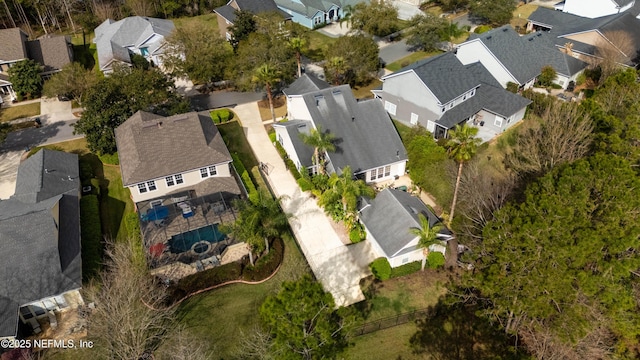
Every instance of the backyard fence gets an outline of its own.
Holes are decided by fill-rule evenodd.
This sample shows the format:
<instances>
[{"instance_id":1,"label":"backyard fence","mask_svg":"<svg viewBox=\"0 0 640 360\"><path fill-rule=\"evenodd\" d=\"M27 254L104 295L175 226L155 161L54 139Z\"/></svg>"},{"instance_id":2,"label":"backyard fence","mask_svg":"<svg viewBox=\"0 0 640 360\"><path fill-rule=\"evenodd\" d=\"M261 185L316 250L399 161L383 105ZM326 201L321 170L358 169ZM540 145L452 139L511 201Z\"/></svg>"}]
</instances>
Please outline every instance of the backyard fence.
<instances>
[{"instance_id":1,"label":"backyard fence","mask_svg":"<svg viewBox=\"0 0 640 360\"><path fill-rule=\"evenodd\" d=\"M361 336L370 333L400 325L413 321L420 316L426 316L430 315L431 311L428 307L423 309L415 310L411 312L404 313L389 317L384 318L370 322L365 323L356 327L352 331L352 336Z\"/></svg>"}]
</instances>

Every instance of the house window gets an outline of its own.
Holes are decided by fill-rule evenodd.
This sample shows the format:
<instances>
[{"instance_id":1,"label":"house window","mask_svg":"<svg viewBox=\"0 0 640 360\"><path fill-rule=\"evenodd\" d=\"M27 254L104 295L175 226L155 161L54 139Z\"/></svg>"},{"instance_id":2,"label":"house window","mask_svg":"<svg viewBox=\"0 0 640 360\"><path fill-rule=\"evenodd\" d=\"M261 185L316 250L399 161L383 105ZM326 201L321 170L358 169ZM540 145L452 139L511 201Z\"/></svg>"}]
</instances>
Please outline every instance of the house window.
<instances>
[{"instance_id":1,"label":"house window","mask_svg":"<svg viewBox=\"0 0 640 360\"><path fill-rule=\"evenodd\" d=\"M386 166L371 170L371 180L374 180L379 179L383 177L388 177L390 174L391 165L388 165Z\"/></svg>"},{"instance_id":2,"label":"house window","mask_svg":"<svg viewBox=\"0 0 640 360\"><path fill-rule=\"evenodd\" d=\"M201 178L206 178L210 176L214 176L218 173L217 172L216 166L210 166L207 168L201 168L200 170Z\"/></svg>"},{"instance_id":3,"label":"house window","mask_svg":"<svg viewBox=\"0 0 640 360\"><path fill-rule=\"evenodd\" d=\"M146 47L142 47L144 48L140 48L140 54L143 56L148 56L149 54L148 48Z\"/></svg>"},{"instance_id":4,"label":"house window","mask_svg":"<svg viewBox=\"0 0 640 360\"><path fill-rule=\"evenodd\" d=\"M495 120L494 125L498 127L501 127L502 125L503 119L499 117L498 116Z\"/></svg>"},{"instance_id":5,"label":"house window","mask_svg":"<svg viewBox=\"0 0 640 360\"><path fill-rule=\"evenodd\" d=\"M384 175L386 177L390 176L390 172L391 166L389 165L387 166L385 166L385 170Z\"/></svg>"},{"instance_id":6,"label":"house window","mask_svg":"<svg viewBox=\"0 0 640 360\"><path fill-rule=\"evenodd\" d=\"M152 191L155 191L157 188L154 180L144 183L140 183L137 185L140 194Z\"/></svg>"},{"instance_id":7,"label":"house window","mask_svg":"<svg viewBox=\"0 0 640 360\"><path fill-rule=\"evenodd\" d=\"M430 120L428 120L427 123L427 130L432 133L435 131L435 122Z\"/></svg>"},{"instance_id":8,"label":"house window","mask_svg":"<svg viewBox=\"0 0 640 360\"><path fill-rule=\"evenodd\" d=\"M395 116L396 114L397 106L394 104L388 101L385 101L385 103L384 107L386 111Z\"/></svg>"},{"instance_id":9,"label":"house window","mask_svg":"<svg viewBox=\"0 0 640 360\"><path fill-rule=\"evenodd\" d=\"M177 174L172 176L167 176L165 179L167 186L168 187L175 186L173 185L181 184L184 182L181 174Z\"/></svg>"},{"instance_id":10,"label":"house window","mask_svg":"<svg viewBox=\"0 0 640 360\"><path fill-rule=\"evenodd\" d=\"M377 169L373 169L372 171L371 169L371 174L370 178L371 180L375 180L377 177Z\"/></svg>"},{"instance_id":11,"label":"house window","mask_svg":"<svg viewBox=\"0 0 640 360\"><path fill-rule=\"evenodd\" d=\"M418 122L418 118L419 118L418 114L412 113L411 114L411 118L410 122L412 125L416 125Z\"/></svg>"}]
</instances>

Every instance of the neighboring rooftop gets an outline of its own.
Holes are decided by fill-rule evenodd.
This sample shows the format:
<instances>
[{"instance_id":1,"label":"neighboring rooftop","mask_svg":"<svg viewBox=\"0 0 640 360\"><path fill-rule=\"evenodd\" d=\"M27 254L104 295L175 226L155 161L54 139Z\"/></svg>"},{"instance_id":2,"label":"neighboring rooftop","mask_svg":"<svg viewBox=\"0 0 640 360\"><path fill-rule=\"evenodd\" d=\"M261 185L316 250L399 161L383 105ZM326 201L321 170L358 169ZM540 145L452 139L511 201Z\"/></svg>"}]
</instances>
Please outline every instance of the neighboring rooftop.
<instances>
[{"instance_id":1,"label":"neighboring rooftop","mask_svg":"<svg viewBox=\"0 0 640 360\"><path fill-rule=\"evenodd\" d=\"M328 154L336 173L340 174L342 169L349 164L354 174L407 159L406 151L399 136L381 102L375 99L357 101L354 96L349 85L341 85L302 95L315 126L320 126L323 130L335 135L335 151Z\"/></svg>"},{"instance_id":2,"label":"neighboring rooftop","mask_svg":"<svg viewBox=\"0 0 640 360\"><path fill-rule=\"evenodd\" d=\"M29 41L26 44L28 49L29 57L43 66L43 71L48 72L60 70L66 65L73 61L71 45L71 40L68 36L50 35L46 35L35 40Z\"/></svg>"},{"instance_id":3,"label":"neighboring rooftop","mask_svg":"<svg viewBox=\"0 0 640 360\"><path fill-rule=\"evenodd\" d=\"M442 221L418 198L406 192L388 188L382 191L372 200L360 210L359 218L371 233L388 257L393 257L417 237L409 231L413 228L420 228L419 214L423 214L428 220L431 227ZM449 239L453 234L444 226L439 232L443 240Z\"/></svg>"},{"instance_id":4,"label":"neighboring rooftop","mask_svg":"<svg viewBox=\"0 0 640 360\"><path fill-rule=\"evenodd\" d=\"M465 68L452 52L448 52L443 54L431 57L427 59L419 61L409 65L390 75L386 76L382 79L412 70L429 88L440 102L442 105L448 102L478 86L479 82L474 77L460 76L460 74L465 72Z\"/></svg>"},{"instance_id":5,"label":"neighboring rooftop","mask_svg":"<svg viewBox=\"0 0 640 360\"><path fill-rule=\"evenodd\" d=\"M286 88L282 91L285 95L290 96L300 95L311 92L325 89L331 87L331 85L325 81L318 78L313 75L304 74L297 79L291 84Z\"/></svg>"},{"instance_id":6,"label":"neighboring rooftop","mask_svg":"<svg viewBox=\"0 0 640 360\"><path fill-rule=\"evenodd\" d=\"M296 153L302 166L309 167L313 165L312 158L314 154L314 150L310 146L305 144L300 138L300 134L304 134L308 135L313 127L310 121L302 120L292 120L290 121L275 123L274 126L282 127L286 129Z\"/></svg>"},{"instance_id":7,"label":"neighboring rooftop","mask_svg":"<svg viewBox=\"0 0 640 360\"><path fill-rule=\"evenodd\" d=\"M16 61L27 58L27 49L25 43L28 37L29 36L19 28L11 28L7 29L0 29L0 62Z\"/></svg>"},{"instance_id":8,"label":"neighboring rooftop","mask_svg":"<svg viewBox=\"0 0 640 360\"><path fill-rule=\"evenodd\" d=\"M72 192L77 192L80 182L77 155L58 151L44 149L37 152L19 165L17 176L15 193L13 197L25 203L35 203L47 199L56 195Z\"/></svg>"},{"instance_id":9,"label":"neighboring rooftop","mask_svg":"<svg viewBox=\"0 0 640 360\"><path fill-rule=\"evenodd\" d=\"M279 14L285 19L290 19L291 15L279 9L274 0L231 0L225 5L215 9L214 11L227 20L232 23L236 20L236 9L230 4L234 2L241 11L248 11L255 15L271 12Z\"/></svg>"},{"instance_id":10,"label":"neighboring rooftop","mask_svg":"<svg viewBox=\"0 0 640 360\"><path fill-rule=\"evenodd\" d=\"M194 170L214 164L228 163L232 160L229 152L218 130L208 113L201 113L193 112L166 117L142 111L138 111L115 130L116 139L124 186L159 178L165 176Z\"/></svg>"}]
</instances>

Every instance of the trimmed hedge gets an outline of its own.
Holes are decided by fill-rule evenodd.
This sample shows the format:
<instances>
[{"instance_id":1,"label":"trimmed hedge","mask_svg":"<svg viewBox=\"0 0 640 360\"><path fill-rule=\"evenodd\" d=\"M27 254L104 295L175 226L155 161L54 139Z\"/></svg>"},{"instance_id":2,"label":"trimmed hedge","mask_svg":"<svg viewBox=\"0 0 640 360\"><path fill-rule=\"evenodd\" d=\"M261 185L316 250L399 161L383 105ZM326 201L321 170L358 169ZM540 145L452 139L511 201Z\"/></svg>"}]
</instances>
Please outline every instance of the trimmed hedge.
<instances>
[{"instance_id":1,"label":"trimmed hedge","mask_svg":"<svg viewBox=\"0 0 640 360\"><path fill-rule=\"evenodd\" d=\"M445 259L443 255L439 252L430 252L427 258L428 266L429 268L434 269L441 268L443 267L445 263Z\"/></svg>"},{"instance_id":2,"label":"trimmed hedge","mask_svg":"<svg viewBox=\"0 0 640 360\"><path fill-rule=\"evenodd\" d=\"M218 124L227 122L233 119L234 117L234 113L228 109L219 109L211 111L210 110L210 115L214 123Z\"/></svg>"},{"instance_id":3,"label":"trimmed hedge","mask_svg":"<svg viewBox=\"0 0 640 360\"><path fill-rule=\"evenodd\" d=\"M405 264L395 268L392 268L391 273L391 278L395 278L405 276L416 272L421 270L421 265L422 267L421 261L415 261L417 262L413 262Z\"/></svg>"},{"instance_id":4,"label":"trimmed hedge","mask_svg":"<svg viewBox=\"0 0 640 360\"><path fill-rule=\"evenodd\" d=\"M310 180L304 177L301 177L301 178L297 180L297 182L302 191L310 191L314 189L314 185L313 184Z\"/></svg>"},{"instance_id":5,"label":"trimmed hedge","mask_svg":"<svg viewBox=\"0 0 640 360\"><path fill-rule=\"evenodd\" d=\"M350 231L349 234L350 241L353 243L358 243L362 241L366 238L366 233L362 224L360 223L356 223Z\"/></svg>"},{"instance_id":6,"label":"trimmed hedge","mask_svg":"<svg viewBox=\"0 0 640 360\"><path fill-rule=\"evenodd\" d=\"M258 200L260 195L256 188L254 183L246 169L237 154L232 154L233 162L237 172L239 173L243 183L248 193L248 197L251 202L255 204L260 201Z\"/></svg>"},{"instance_id":7,"label":"trimmed hedge","mask_svg":"<svg viewBox=\"0 0 640 360\"><path fill-rule=\"evenodd\" d=\"M243 269L242 278L247 281L258 281L266 278L274 272L282 261L284 254L284 244L281 238L275 238L272 242L269 253L263 256L257 260L254 266L248 265Z\"/></svg>"},{"instance_id":8,"label":"trimmed hedge","mask_svg":"<svg viewBox=\"0 0 640 360\"><path fill-rule=\"evenodd\" d=\"M99 201L97 195L87 195L80 198L80 214L82 257L83 279L86 281L98 274L101 268L102 258L102 235L99 205Z\"/></svg>"},{"instance_id":9,"label":"trimmed hedge","mask_svg":"<svg viewBox=\"0 0 640 360\"><path fill-rule=\"evenodd\" d=\"M392 269L387 259L383 257L375 259L370 265L370 268L374 276L379 280L386 280L390 278Z\"/></svg>"}]
</instances>

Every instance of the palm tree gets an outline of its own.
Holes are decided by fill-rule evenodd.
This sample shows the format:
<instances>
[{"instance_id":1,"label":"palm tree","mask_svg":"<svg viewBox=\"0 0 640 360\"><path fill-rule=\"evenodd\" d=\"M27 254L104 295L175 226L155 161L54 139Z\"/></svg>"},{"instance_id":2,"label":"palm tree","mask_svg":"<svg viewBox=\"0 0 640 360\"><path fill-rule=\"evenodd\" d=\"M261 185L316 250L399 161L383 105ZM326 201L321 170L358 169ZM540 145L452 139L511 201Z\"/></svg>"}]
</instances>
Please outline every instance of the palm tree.
<instances>
[{"instance_id":1,"label":"palm tree","mask_svg":"<svg viewBox=\"0 0 640 360\"><path fill-rule=\"evenodd\" d=\"M325 173L324 163L325 163L323 154L327 151L335 151L334 139L334 135L328 132L323 132L320 126L315 129L311 129L310 134L299 133L301 140L306 144L314 148L314 154L312 160L314 164L318 167L318 171L321 175Z\"/></svg>"},{"instance_id":2,"label":"palm tree","mask_svg":"<svg viewBox=\"0 0 640 360\"><path fill-rule=\"evenodd\" d=\"M374 190L370 187L362 180L355 180L349 165L342 169L342 173L339 177L335 172L329 180L330 191L338 197L340 198L345 215L354 214L356 210L358 197L363 196L373 197L375 194Z\"/></svg>"},{"instance_id":3,"label":"palm tree","mask_svg":"<svg viewBox=\"0 0 640 360\"><path fill-rule=\"evenodd\" d=\"M275 122L276 117L274 107L272 93L272 85L275 83L280 81L280 73L276 68L269 64L265 63L258 67L253 77L253 82L265 87L273 121Z\"/></svg>"},{"instance_id":4,"label":"palm tree","mask_svg":"<svg viewBox=\"0 0 640 360\"><path fill-rule=\"evenodd\" d=\"M251 265L254 265L253 251L260 253L263 251L269 252L269 238L280 236L287 228L289 219L291 215L283 212L280 206L280 202L283 198L274 198L267 193L261 192L260 194L259 201L255 204L249 201L238 201L234 204L238 209L238 217L234 223L223 229L223 231L228 231L233 233L236 238L243 240L249 245L250 249L249 253Z\"/></svg>"},{"instance_id":5,"label":"palm tree","mask_svg":"<svg viewBox=\"0 0 640 360\"><path fill-rule=\"evenodd\" d=\"M347 70L347 66L344 57L333 57L328 60L327 67L328 70L332 70L333 84L336 85L340 85L341 81L345 74Z\"/></svg>"},{"instance_id":6,"label":"palm tree","mask_svg":"<svg viewBox=\"0 0 640 360\"><path fill-rule=\"evenodd\" d=\"M298 77L301 77L301 59L302 51L306 48L307 42L305 38L299 37L293 37L288 40L288 45L295 53L297 62L298 70Z\"/></svg>"},{"instance_id":7,"label":"palm tree","mask_svg":"<svg viewBox=\"0 0 640 360\"><path fill-rule=\"evenodd\" d=\"M423 254L422 265L421 270L424 271L426 260L429 254L429 247L434 244L438 244L442 242L436 238L440 230L442 230L443 226L439 224L435 224L431 227L428 220L423 213L419 214L420 228L411 228L410 231L413 234L419 237L418 247L423 249Z\"/></svg>"},{"instance_id":8,"label":"palm tree","mask_svg":"<svg viewBox=\"0 0 640 360\"><path fill-rule=\"evenodd\" d=\"M448 149L449 155L452 159L458 163L458 171L452 204L448 222L450 224L453 219L457 198L458 191L462 172L463 164L471 159L477 153L477 147L481 144L481 139L475 137L478 132L478 128L470 127L465 122L462 126L456 125L454 129L449 131L449 139L445 145Z\"/></svg>"}]
</instances>

